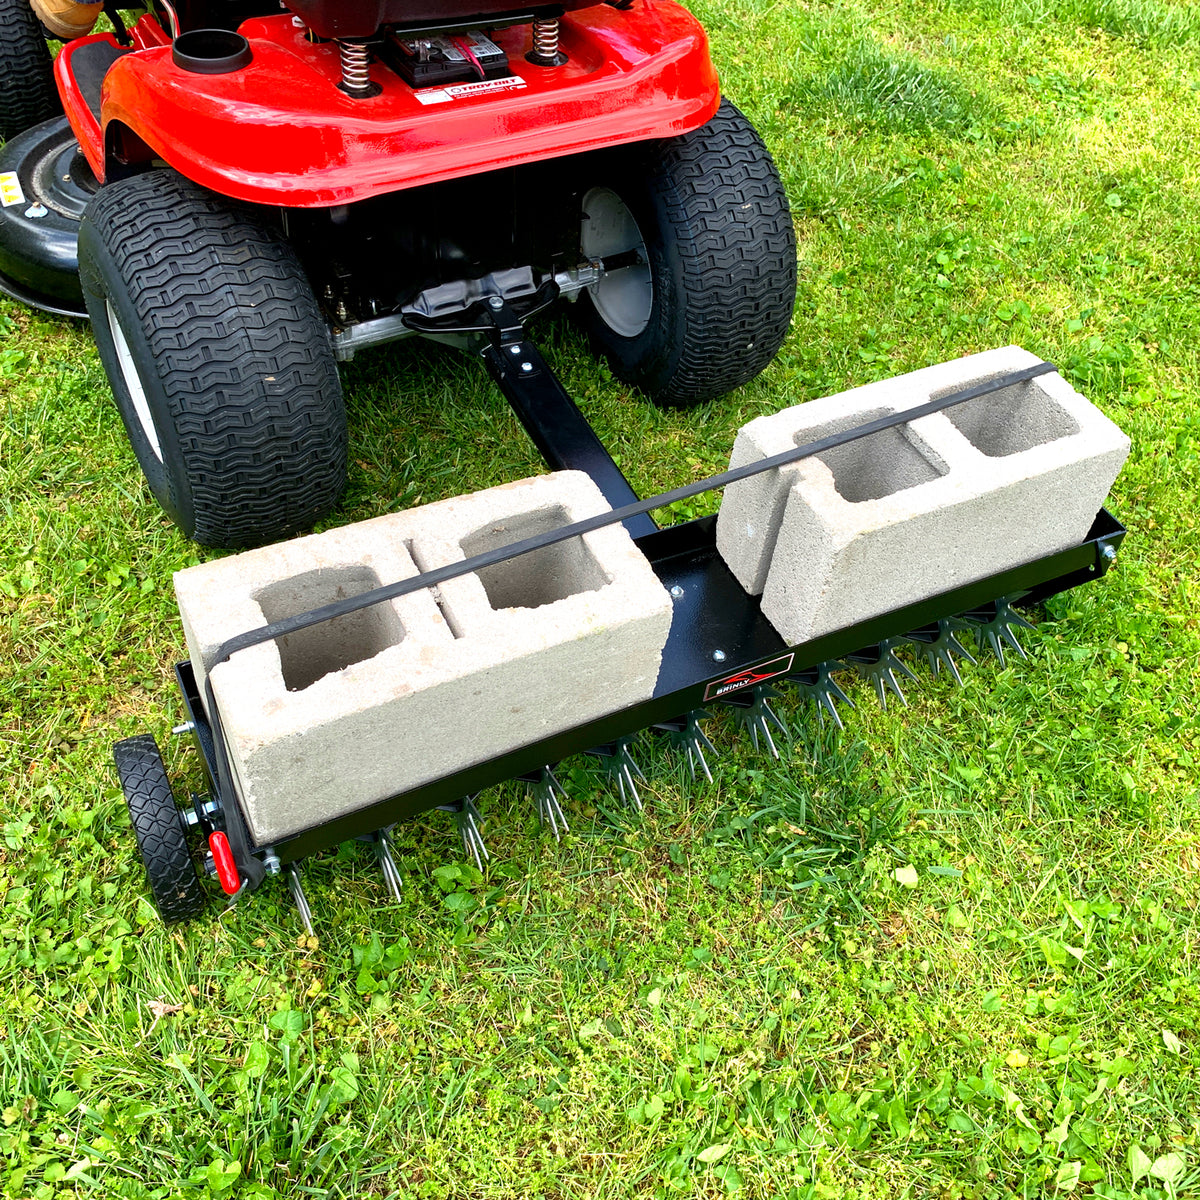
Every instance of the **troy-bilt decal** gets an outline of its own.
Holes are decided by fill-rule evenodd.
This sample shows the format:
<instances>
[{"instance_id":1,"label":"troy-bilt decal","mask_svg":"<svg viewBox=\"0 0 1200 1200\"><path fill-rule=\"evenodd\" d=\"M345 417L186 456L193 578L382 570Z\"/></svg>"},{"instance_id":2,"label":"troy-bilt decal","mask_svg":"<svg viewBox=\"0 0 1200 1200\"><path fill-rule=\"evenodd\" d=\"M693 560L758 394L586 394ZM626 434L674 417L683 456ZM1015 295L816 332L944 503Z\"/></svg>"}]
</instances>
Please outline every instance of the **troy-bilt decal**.
<instances>
[{"instance_id":1,"label":"troy-bilt decal","mask_svg":"<svg viewBox=\"0 0 1200 1200\"><path fill-rule=\"evenodd\" d=\"M0 206L7 207L24 203L25 199L18 176L15 172L1 172L0 177Z\"/></svg>"},{"instance_id":2,"label":"troy-bilt decal","mask_svg":"<svg viewBox=\"0 0 1200 1200\"><path fill-rule=\"evenodd\" d=\"M417 100L424 105L444 103L486 92L525 89L526 81L516 76L470 83L449 85L421 90L414 93Z\"/></svg>"},{"instance_id":3,"label":"troy-bilt decal","mask_svg":"<svg viewBox=\"0 0 1200 1200\"><path fill-rule=\"evenodd\" d=\"M731 692L755 685L790 671L795 655L791 653L752 668L745 669L722 680L712 682L707 687L704 694L704 702L711 701Z\"/></svg>"}]
</instances>

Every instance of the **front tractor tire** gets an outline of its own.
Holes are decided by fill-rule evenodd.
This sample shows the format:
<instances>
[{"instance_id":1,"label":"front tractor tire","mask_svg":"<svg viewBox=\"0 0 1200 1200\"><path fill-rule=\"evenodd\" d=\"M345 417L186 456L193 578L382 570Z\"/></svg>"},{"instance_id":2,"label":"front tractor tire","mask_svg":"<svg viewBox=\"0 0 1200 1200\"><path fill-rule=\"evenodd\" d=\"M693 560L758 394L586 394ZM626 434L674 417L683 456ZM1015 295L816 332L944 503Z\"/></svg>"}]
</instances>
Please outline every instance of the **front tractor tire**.
<instances>
[{"instance_id":1,"label":"front tractor tire","mask_svg":"<svg viewBox=\"0 0 1200 1200\"><path fill-rule=\"evenodd\" d=\"M610 271L584 295L577 308L594 348L608 359L615 375L665 407L685 407L714 399L756 377L774 359L789 329L796 293L796 243L786 194L773 160L753 126L733 104L724 100L711 122L686 135L612 152L584 187L581 248L585 256L627 264Z\"/></svg>"},{"instance_id":2,"label":"front tractor tire","mask_svg":"<svg viewBox=\"0 0 1200 1200\"><path fill-rule=\"evenodd\" d=\"M203 545L236 549L282 539L307 530L335 507L347 480L346 412L329 333L300 262L284 238L253 210L233 205L168 170L156 170L105 186L90 200L79 228L80 279L98 350L134 451L156 501L185 534Z\"/></svg>"},{"instance_id":3,"label":"front tractor tire","mask_svg":"<svg viewBox=\"0 0 1200 1200\"><path fill-rule=\"evenodd\" d=\"M61 105L53 78L52 63L44 32L28 0L0 0L0 139L5 141L61 112Z\"/></svg>"},{"instance_id":4,"label":"front tractor tire","mask_svg":"<svg viewBox=\"0 0 1200 1200\"><path fill-rule=\"evenodd\" d=\"M114 761L156 906L165 924L180 922L196 916L207 905L207 895L190 853L181 812L177 806L157 744L150 734L142 734L117 742L113 748Z\"/></svg>"}]
</instances>

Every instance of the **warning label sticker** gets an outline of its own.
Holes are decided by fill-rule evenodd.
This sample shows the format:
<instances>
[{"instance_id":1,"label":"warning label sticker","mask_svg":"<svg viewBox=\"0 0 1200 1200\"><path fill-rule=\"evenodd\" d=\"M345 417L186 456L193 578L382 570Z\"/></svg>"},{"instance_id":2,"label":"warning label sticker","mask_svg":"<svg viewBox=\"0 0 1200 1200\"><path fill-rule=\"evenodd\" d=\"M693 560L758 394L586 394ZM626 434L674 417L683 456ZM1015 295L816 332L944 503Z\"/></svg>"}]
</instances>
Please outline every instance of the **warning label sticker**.
<instances>
[{"instance_id":1,"label":"warning label sticker","mask_svg":"<svg viewBox=\"0 0 1200 1200\"><path fill-rule=\"evenodd\" d=\"M523 89L527 86L525 80L517 76L423 89L414 93L417 100L424 105L445 103L483 93Z\"/></svg>"},{"instance_id":2,"label":"warning label sticker","mask_svg":"<svg viewBox=\"0 0 1200 1200\"><path fill-rule=\"evenodd\" d=\"M0 206L7 207L25 203L25 199L18 176L15 172L1 172L0 177Z\"/></svg>"}]
</instances>

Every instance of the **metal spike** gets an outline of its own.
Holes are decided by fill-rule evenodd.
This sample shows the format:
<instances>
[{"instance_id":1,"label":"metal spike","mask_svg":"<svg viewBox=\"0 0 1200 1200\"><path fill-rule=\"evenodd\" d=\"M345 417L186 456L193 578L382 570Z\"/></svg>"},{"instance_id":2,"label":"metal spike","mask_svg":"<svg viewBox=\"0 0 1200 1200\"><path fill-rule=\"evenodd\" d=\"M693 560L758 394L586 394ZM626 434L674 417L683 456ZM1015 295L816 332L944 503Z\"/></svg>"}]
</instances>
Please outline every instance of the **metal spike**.
<instances>
[{"instance_id":1,"label":"metal spike","mask_svg":"<svg viewBox=\"0 0 1200 1200\"><path fill-rule=\"evenodd\" d=\"M828 715L839 731L845 729L837 704L843 704L851 710L856 706L832 676L834 672L846 668L838 661L827 661L789 677L790 681L796 686L802 697L813 702L816 706L822 728Z\"/></svg>"},{"instance_id":2,"label":"metal spike","mask_svg":"<svg viewBox=\"0 0 1200 1200\"><path fill-rule=\"evenodd\" d=\"M403 900L402 878L393 855L390 828L385 828L377 831L371 838L387 888L393 899L398 903Z\"/></svg>"},{"instance_id":3,"label":"metal spike","mask_svg":"<svg viewBox=\"0 0 1200 1200\"><path fill-rule=\"evenodd\" d=\"M771 726L775 725L785 738L790 739L790 730L769 705L769 700L780 695L775 689L765 683L722 697L722 702L732 708L739 725L749 733L756 751L760 750L760 739L765 742L772 756L778 760L780 756L771 733Z\"/></svg>"},{"instance_id":4,"label":"metal spike","mask_svg":"<svg viewBox=\"0 0 1200 1200\"><path fill-rule=\"evenodd\" d=\"M969 623L960 618L944 618L909 633L905 639L921 652L932 675L937 677L942 669L947 670L961 688L963 682L955 658L956 654L975 666L978 662L957 637L957 633L972 629Z\"/></svg>"},{"instance_id":5,"label":"metal spike","mask_svg":"<svg viewBox=\"0 0 1200 1200\"><path fill-rule=\"evenodd\" d=\"M298 909L307 934L311 937L315 936L312 912L302 885L298 863L293 861L286 864L284 870L293 899Z\"/></svg>"},{"instance_id":6,"label":"metal spike","mask_svg":"<svg viewBox=\"0 0 1200 1200\"><path fill-rule=\"evenodd\" d=\"M907 708L907 701L896 678L897 671L916 683L917 677L905 663L899 659L895 652L897 646L902 645L905 639L900 637L885 638L876 645L847 656L847 662L853 665L860 677L871 682L875 688L881 707L886 709L889 690Z\"/></svg>"},{"instance_id":7,"label":"metal spike","mask_svg":"<svg viewBox=\"0 0 1200 1200\"><path fill-rule=\"evenodd\" d=\"M635 774L645 781L645 776L631 755L629 747L637 735L629 735L590 749L587 754L600 760L602 770L616 783L621 801L639 813L645 810L634 779Z\"/></svg>"},{"instance_id":8,"label":"metal spike","mask_svg":"<svg viewBox=\"0 0 1200 1200\"><path fill-rule=\"evenodd\" d=\"M475 796L468 796L454 803L438 807L438 811L450 812L454 817L466 854L473 859L478 869L482 872L490 856L481 834L483 818L475 803Z\"/></svg>"},{"instance_id":9,"label":"metal spike","mask_svg":"<svg viewBox=\"0 0 1200 1200\"><path fill-rule=\"evenodd\" d=\"M566 793L548 765L537 770L521 776L520 780L526 783L528 792L533 800L537 816L542 829L549 828L556 841L560 841L563 833L569 832L569 826L560 801L566 798Z\"/></svg>"},{"instance_id":10,"label":"metal spike","mask_svg":"<svg viewBox=\"0 0 1200 1200\"><path fill-rule=\"evenodd\" d=\"M713 778L704 753L706 749L715 756L716 749L701 727L700 722L711 717L710 713L702 709L696 709L683 716L655 724L652 729L665 733L673 747L684 752L691 776L695 781L698 767L711 784Z\"/></svg>"},{"instance_id":11,"label":"metal spike","mask_svg":"<svg viewBox=\"0 0 1200 1200\"><path fill-rule=\"evenodd\" d=\"M1013 608L1009 597L1001 597L986 607L964 614L966 622L974 628L980 650L990 647L998 659L1002 668L1006 667L1004 648L1005 642L1022 660L1028 657L1012 630L1014 626L1034 630L1034 626Z\"/></svg>"}]
</instances>

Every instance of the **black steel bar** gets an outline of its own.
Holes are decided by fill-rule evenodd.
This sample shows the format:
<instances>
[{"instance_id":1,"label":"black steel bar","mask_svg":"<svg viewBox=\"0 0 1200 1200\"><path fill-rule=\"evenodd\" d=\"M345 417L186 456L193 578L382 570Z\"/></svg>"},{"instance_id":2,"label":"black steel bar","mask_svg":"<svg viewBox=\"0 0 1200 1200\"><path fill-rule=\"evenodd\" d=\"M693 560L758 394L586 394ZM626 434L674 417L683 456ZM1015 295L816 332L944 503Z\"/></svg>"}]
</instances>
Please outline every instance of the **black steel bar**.
<instances>
[{"instance_id":1,"label":"black steel bar","mask_svg":"<svg viewBox=\"0 0 1200 1200\"><path fill-rule=\"evenodd\" d=\"M776 455L605 513L454 563L234 636L220 645L213 658L213 668L240 651L350 613L461 577L522 555L646 513L772 469L791 464L811 456L1005 388L1057 370L1053 363L1045 362L963 389L916 407L891 414Z\"/></svg>"},{"instance_id":2,"label":"black steel bar","mask_svg":"<svg viewBox=\"0 0 1200 1200\"><path fill-rule=\"evenodd\" d=\"M613 509L638 504L638 496L544 358L532 343L522 340L499 346L490 344L482 353L485 365L533 442L552 470L582 470L590 476ZM657 526L647 513L640 513L623 522L631 536L638 537L655 531Z\"/></svg>"}]
</instances>

